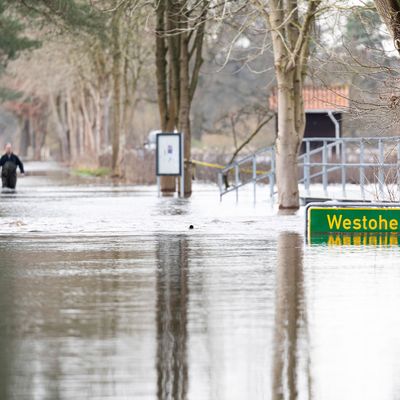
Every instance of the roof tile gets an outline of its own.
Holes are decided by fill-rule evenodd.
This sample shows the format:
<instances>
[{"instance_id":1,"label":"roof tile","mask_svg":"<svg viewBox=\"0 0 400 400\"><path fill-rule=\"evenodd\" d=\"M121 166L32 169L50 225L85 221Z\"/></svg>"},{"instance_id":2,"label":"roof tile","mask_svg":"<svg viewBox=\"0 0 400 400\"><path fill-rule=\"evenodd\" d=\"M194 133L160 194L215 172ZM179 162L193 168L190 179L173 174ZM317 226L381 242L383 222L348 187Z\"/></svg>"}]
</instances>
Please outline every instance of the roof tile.
<instances>
[{"instance_id":1,"label":"roof tile","mask_svg":"<svg viewBox=\"0 0 400 400\"><path fill-rule=\"evenodd\" d=\"M305 86L303 89L305 111L340 111L349 107L349 86L343 86L319 87L311 86ZM269 98L269 106L271 110L277 111L277 90L274 88Z\"/></svg>"}]
</instances>

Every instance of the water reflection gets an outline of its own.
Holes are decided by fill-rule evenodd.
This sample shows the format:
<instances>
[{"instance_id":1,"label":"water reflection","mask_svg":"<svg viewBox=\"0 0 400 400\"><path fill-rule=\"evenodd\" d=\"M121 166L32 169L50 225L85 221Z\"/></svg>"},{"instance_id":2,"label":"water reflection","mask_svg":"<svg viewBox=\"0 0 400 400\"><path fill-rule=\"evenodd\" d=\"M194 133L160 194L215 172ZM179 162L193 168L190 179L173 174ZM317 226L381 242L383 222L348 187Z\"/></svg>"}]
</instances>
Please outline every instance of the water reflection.
<instances>
[{"instance_id":1,"label":"water reflection","mask_svg":"<svg viewBox=\"0 0 400 400\"><path fill-rule=\"evenodd\" d=\"M153 360L149 355L155 352L153 335L154 315L151 311L154 307L154 300L153 257L147 263L145 251L132 251L129 242L124 249L119 246L106 251L87 241L85 245L86 251L79 251L80 242L73 242L70 252L51 251L52 242L47 240L46 251L33 250L28 241L15 245L17 239L13 238L9 244L0 240L0 374L0 399L69 399L104 398L123 399L125 393L135 393L140 382L141 393L153 395L153 387L146 382L155 382L155 376L152 372Z\"/></svg>"},{"instance_id":2,"label":"water reflection","mask_svg":"<svg viewBox=\"0 0 400 400\"><path fill-rule=\"evenodd\" d=\"M155 210L154 210L156 215L173 216L187 215L188 213L189 203L185 200L180 198L170 197L172 198L163 199L157 202Z\"/></svg>"},{"instance_id":3,"label":"water reflection","mask_svg":"<svg viewBox=\"0 0 400 400\"><path fill-rule=\"evenodd\" d=\"M0 250L0 257L1 261L0 270L0 308L1 312L0 327L0 399L7 399L11 397L9 382L12 378L12 372L14 368L14 360L15 356L14 347L11 342L10 338L12 337L11 326L13 325L14 315L8 312L8 310L12 309L12 304L14 301L13 291L12 289L13 285L8 273L7 266L12 268L16 266L13 258L4 259L5 253Z\"/></svg>"},{"instance_id":4,"label":"water reflection","mask_svg":"<svg viewBox=\"0 0 400 400\"><path fill-rule=\"evenodd\" d=\"M304 340L303 332L307 330L307 324L305 310L303 258L303 238L297 233L286 232L279 235L277 251L278 259L276 273L275 323L274 334L273 368L272 399L297 399L300 390L302 366L301 359L299 358L300 352L308 358L307 346L299 342ZM307 373L306 385L310 388L310 374ZM306 360L306 371L308 371L309 360Z\"/></svg>"},{"instance_id":5,"label":"water reflection","mask_svg":"<svg viewBox=\"0 0 400 400\"><path fill-rule=\"evenodd\" d=\"M157 261L157 309L156 313L157 325L157 394L159 400L184 400L187 396L188 379L187 348L188 278L188 242L185 234L176 237L168 236L158 236L156 253Z\"/></svg>"},{"instance_id":6,"label":"water reflection","mask_svg":"<svg viewBox=\"0 0 400 400\"><path fill-rule=\"evenodd\" d=\"M315 399L320 400L354 399L389 400L400 398L400 269L398 264L400 247L390 245L390 238L378 238L376 246L346 246L348 238L341 239L340 246L303 246L303 236L281 230L303 231L301 217L266 217L263 207L258 215L238 206L216 205L213 192L200 194L189 200L157 199L154 192L137 192L102 188L50 187L38 177L29 177L21 182L21 190L13 199L1 201L0 274L0 400L62 399L211 400ZM41 230L43 234L30 234L30 230ZM189 231L188 225L193 223L196 229ZM376 242L368 236L368 244Z\"/></svg>"},{"instance_id":7,"label":"water reflection","mask_svg":"<svg viewBox=\"0 0 400 400\"><path fill-rule=\"evenodd\" d=\"M323 234L313 235L308 238L308 243L312 245L344 246L374 246L378 247L395 246L399 246L399 235L396 233L361 233L334 233L322 235Z\"/></svg>"}]
</instances>

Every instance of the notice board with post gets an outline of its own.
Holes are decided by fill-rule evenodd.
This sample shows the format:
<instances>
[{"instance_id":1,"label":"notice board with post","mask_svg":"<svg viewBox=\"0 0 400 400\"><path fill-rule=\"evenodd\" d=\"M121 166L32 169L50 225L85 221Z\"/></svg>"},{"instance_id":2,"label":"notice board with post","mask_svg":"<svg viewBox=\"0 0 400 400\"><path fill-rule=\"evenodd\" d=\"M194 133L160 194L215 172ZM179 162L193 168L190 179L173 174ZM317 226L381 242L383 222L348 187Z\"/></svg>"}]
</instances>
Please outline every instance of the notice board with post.
<instances>
[{"instance_id":1,"label":"notice board with post","mask_svg":"<svg viewBox=\"0 0 400 400\"><path fill-rule=\"evenodd\" d=\"M181 196L183 196L184 186L184 164L183 137L182 133L159 133L156 137L156 174L158 178L158 188L159 186L159 177L164 176L170 176L181 177Z\"/></svg>"},{"instance_id":2,"label":"notice board with post","mask_svg":"<svg viewBox=\"0 0 400 400\"><path fill-rule=\"evenodd\" d=\"M159 133L156 137L156 176L181 176L182 172L182 141L181 134L173 133Z\"/></svg>"}]
</instances>

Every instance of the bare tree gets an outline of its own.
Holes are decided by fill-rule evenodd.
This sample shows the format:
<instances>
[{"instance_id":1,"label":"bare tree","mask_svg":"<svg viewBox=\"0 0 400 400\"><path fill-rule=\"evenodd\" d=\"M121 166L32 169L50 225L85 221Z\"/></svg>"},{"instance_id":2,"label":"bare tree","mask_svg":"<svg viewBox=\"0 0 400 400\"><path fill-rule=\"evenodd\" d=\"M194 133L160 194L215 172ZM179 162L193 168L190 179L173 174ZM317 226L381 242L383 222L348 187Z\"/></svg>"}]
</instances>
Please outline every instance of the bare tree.
<instances>
[{"instance_id":1,"label":"bare tree","mask_svg":"<svg viewBox=\"0 0 400 400\"><path fill-rule=\"evenodd\" d=\"M121 93L122 71L122 60L121 37L121 18L123 14L123 8L119 7L113 14L111 25L112 49L112 57L113 65L112 69L113 83L113 102L114 106L113 115L112 155L112 170L113 176L117 177L120 176L120 165L119 161L120 155L120 141L121 119Z\"/></svg>"},{"instance_id":2,"label":"bare tree","mask_svg":"<svg viewBox=\"0 0 400 400\"><path fill-rule=\"evenodd\" d=\"M156 14L156 68L158 101L161 126L161 130L173 132L175 129L183 132L185 147L184 151L185 165L185 195L189 196L192 191L191 182L192 176L191 153L191 125L190 114L192 101L197 87L200 70L203 61L202 54L205 31L205 25L210 4L210 0L203 0L196 2L192 2L184 0L176 1L155 1ZM175 192L175 181L169 177L162 177L162 192Z\"/></svg>"},{"instance_id":3,"label":"bare tree","mask_svg":"<svg viewBox=\"0 0 400 400\"><path fill-rule=\"evenodd\" d=\"M321 0L311 0L304 2L297 0L251 0L252 5L258 10L260 16L264 19L266 27L271 33L272 47L274 58L278 100L278 133L276 143L276 168L279 204L280 209L297 209L299 205L298 175L297 158L305 127L305 117L302 93L303 85L307 70L307 65L309 57L310 41L310 36L316 16L320 9Z\"/></svg>"},{"instance_id":4,"label":"bare tree","mask_svg":"<svg viewBox=\"0 0 400 400\"><path fill-rule=\"evenodd\" d=\"M5 76L7 86L18 85L14 87L25 94L21 100L39 97L48 105L48 113L40 114L50 132L54 132L59 143L59 159L77 166L84 163L90 166L106 165L111 166L114 175L121 177L125 174L121 164L124 159L126 136L132 136L134 131L133 117L141 88L150 81L145 78L146 83L140 84L142 78L153 73L151 58L153 53L153 37L144 35L148 12L142 7L131 10L131 2L126 1L113 8L106 2L90 6L91 12L102 17L102 30L78 31L68 29L64 25L56 30L56 34L50 29L44 33L32 26L32 34L43 40L43 46L31 54L30 58L24 57L10 64L8 70L11 74ZM49 21L49 27L58 26L52 17ZM44 12L47 8L42 8L38 11Z\"/></svg>"}]
</instances>

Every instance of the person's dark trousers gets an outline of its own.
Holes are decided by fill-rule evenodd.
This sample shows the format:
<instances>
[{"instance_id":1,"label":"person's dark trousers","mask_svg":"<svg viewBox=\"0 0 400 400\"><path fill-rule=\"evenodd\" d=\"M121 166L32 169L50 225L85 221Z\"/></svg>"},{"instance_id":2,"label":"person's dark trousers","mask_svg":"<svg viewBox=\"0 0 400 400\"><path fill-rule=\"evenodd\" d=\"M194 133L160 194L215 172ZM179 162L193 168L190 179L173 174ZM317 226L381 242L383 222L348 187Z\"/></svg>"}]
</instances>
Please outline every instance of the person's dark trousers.
<instances>
[{"instance_id":1,"label":"person's dark trousers","mask_svg":"<svg viewBox=\"0 0 400 400\"><path fill-rule=\"evenodd\" d=\"M2 168L2 187L5 188L15 189L17 181L17 165L12 162L6 162Z\"/></svg>"}]
</instances>

